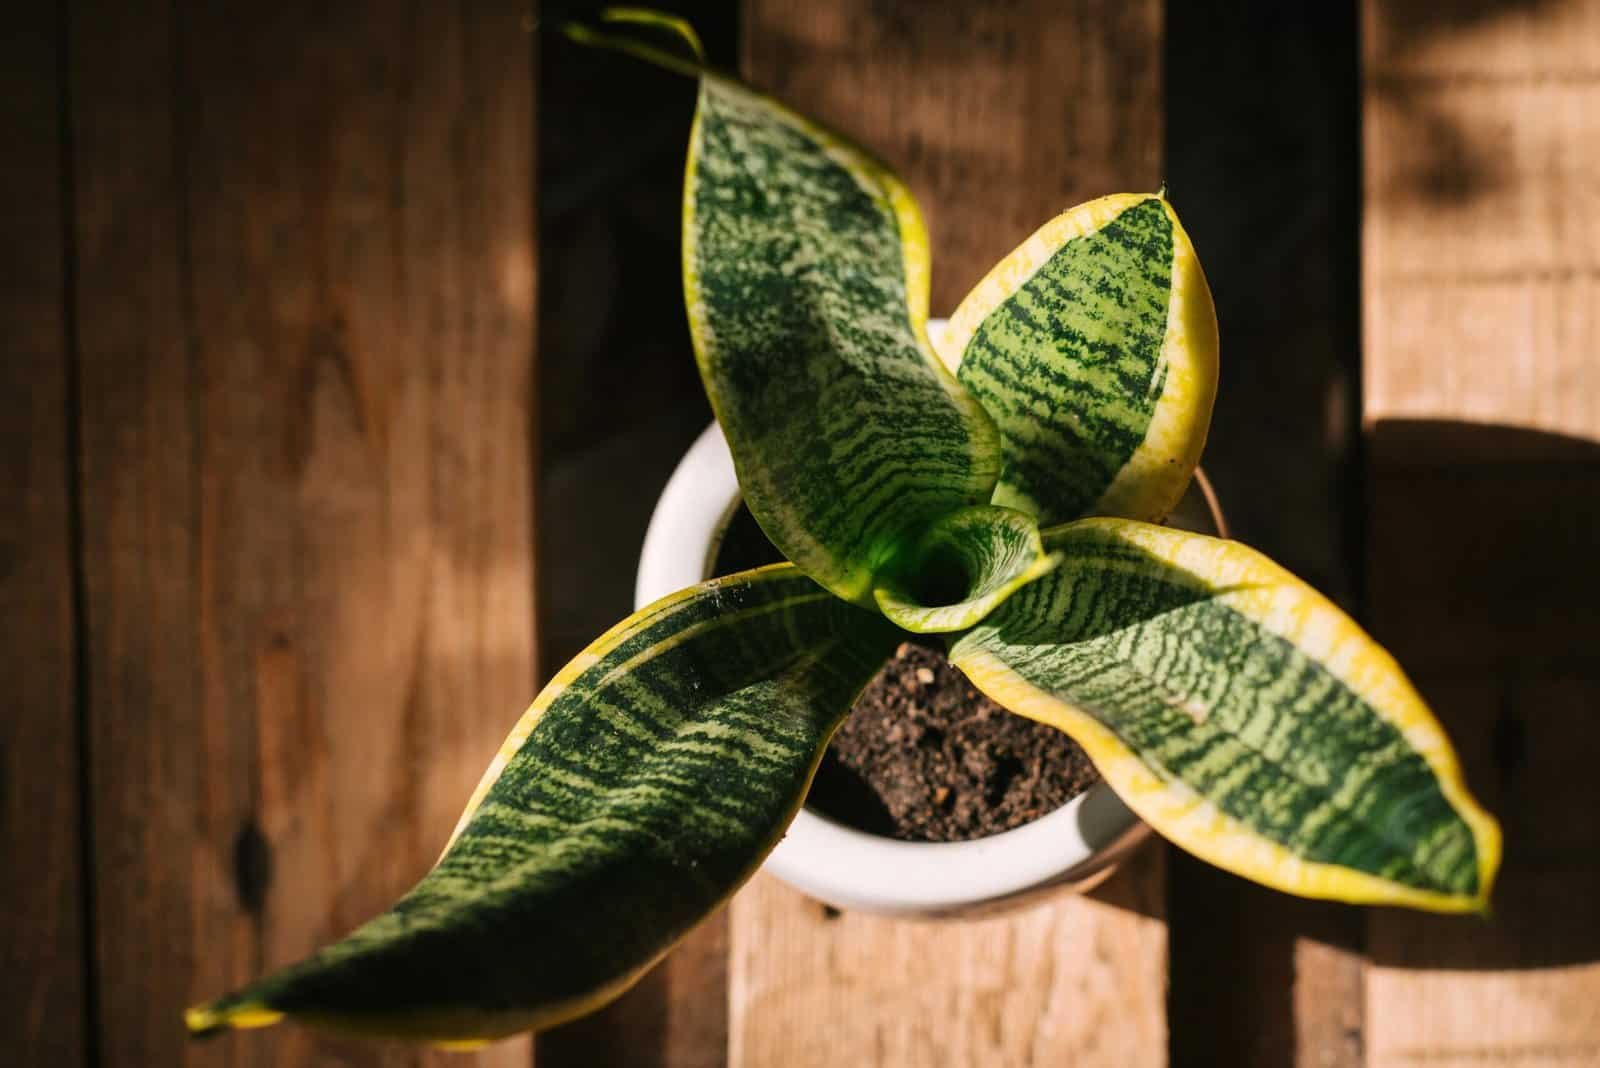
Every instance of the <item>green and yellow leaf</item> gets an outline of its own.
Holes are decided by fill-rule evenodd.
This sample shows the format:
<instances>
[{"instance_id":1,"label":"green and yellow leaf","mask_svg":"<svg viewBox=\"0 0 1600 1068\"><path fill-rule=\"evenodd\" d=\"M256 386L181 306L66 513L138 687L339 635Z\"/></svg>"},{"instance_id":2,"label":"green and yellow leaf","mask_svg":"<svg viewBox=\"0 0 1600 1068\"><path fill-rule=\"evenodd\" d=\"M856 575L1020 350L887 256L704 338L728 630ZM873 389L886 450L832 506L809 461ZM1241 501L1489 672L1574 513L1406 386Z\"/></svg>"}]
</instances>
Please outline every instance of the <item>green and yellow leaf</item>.
<instances>
[{"instance_id":1,"label":"green and yellow leaf","mask_svg":"<svg viewBox=\"0 0 1600 1068\"><path fill-rule=\"evenodd\" d=\"M886 583L874 591L875 600L886 618L904 629L919 633L942 633L966 629L976 624L1018 589L1049 572L1060 562L1060 556L1045 553L1036 521L1022 512L991 506L974 506L936 519L891 570Z\"/></svg>"},{"instance_id":2,"label":"green and yellow leaf","mask_svg":"<svg viewBox=\"0 0 1600 1068\"><path fill-rule=\"evenodd\" d=\"M1003 466L992 503L1029 512L1046 526L1092 514L1160 521L1181 497L1204 446L1216 389L1218 356L1217 326L1211 297L1192 245L1165 196L1123 194L1079 205L1049 222L991 271L955 311L940 349L961 382L995 420L1002 438Z\"/></svg>"},{"instance_id":3,"label":"green and yellow leaf","mask_svg":"<svg viewBox=\"0 0 1600 1068\"><path fill-rule=\"evenodd\" d=\"M405 1037L458 1045L555 1024L592 1010L620 994L697 921L725 900L755 869L794 817L832 732L896 643L895 630L876 615L843 603L786 563L691 587L643 609L599 639L556 676L518 723L469 804L450 845L433 870L392 909L304 962L186 1015L193 1032L269 1024L284 1016L357 1034Z\"/></svg>"},{"instance_id":4,"label":"green and yellow leaf","mask_svg":"<svg viewBox=\"0 0 1600 1068\"><path fill-rule=\"evenodd\" d=\"M951 647L951 659L988 695L1014 712L1061 728L1082 744L1113 789L1160 834L1206 861L1270 886L1306 896L1457 912L1484 910L1500 858L1499 826L1470 796L1448 738L1392 658L1329 601L1257 552L1236 543L1125 520L1092 518L1044 532L1044 548L1064 555L1061 566L1018 592Z\"/></svg>"},{"instance_id":5,"label":"green and yellow leaf","mask_svg":"<svg viewBox=\"0 0 1600 1068\"><path fill-rule=\"evenodd\" d=\"M692 335L707 394L729 442L746 504L774 545L813 578L848 600L871 606L878 577L931 522L965 507L989 502L999 469L999 441L990 419L933 352L926 335L929 271L926 235L916 204L897 177L857 147L730 79L704 72L691 142L684 194L684 282Z\"/></svg>"}]
</instances>

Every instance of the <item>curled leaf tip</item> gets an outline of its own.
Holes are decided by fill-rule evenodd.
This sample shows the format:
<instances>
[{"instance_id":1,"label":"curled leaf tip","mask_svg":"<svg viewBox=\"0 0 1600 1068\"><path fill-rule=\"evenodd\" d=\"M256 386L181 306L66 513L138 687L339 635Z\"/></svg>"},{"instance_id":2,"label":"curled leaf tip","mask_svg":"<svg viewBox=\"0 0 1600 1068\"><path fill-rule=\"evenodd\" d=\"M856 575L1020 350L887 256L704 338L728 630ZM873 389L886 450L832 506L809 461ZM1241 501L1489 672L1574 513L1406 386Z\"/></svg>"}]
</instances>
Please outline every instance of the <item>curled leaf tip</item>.
<instances>
[{"instance_id":1,"label":"curled leaf tip","mask_svg":"<svg viewBox=\"0 0 1600 1068\"><path fill-rule=\"evenodd\" d=\"M679 17L648 9L629 7L613 7L602 10L597 17L598 26L573 16L546 18L549 24L558 27L565 36L578 44L627 54L663 69L695 79L706 73L704 49L697 34L687 21ZM623 31L638 26L666 30L687 46L691 54L686 56L659 45L654 38L631 36L624 32L612 32L613 27Z\"/></svg>"},{"instance_id":2,"label":"curled leaf tip","mask_svg":"<svg viewBox=\"0 0 1600 1068\"><path fill-rule=\"evenodd\" d=\"M684 18L653 9L630 6L615 6L604 9L599 15L603 22L633 24L662 28L678 36L690 49L699 61L705 62L705 51L701 40L691 24Z\"/></svg>"},{"instance_id":3,"label":"curled leaf tip","mask_svg":"<svg viewBox=\"0 0 1600 1068\"><path fill-rule=\"evenodd\" d=\"M1063 554L1045 552L1036 523L1022 512L987 505L960 510L934 522L885 584L873 592L880 611L894 624L915 633L946 633L974 626L1018 590L1053 571L1063 561Z\"/></svg>"},{"instance_id":4,"label":"curled leaf tip","mask_svg":"<svg viewBox=\"0 0 1600 1068\"><path fill-rule=\"evenodd\" d=\"M283 1017L282 1013L256 1002L243 1002L228 1004L224 1001L207 1003L189 1008L184 1013L185 1024L192 1037L200 1038L209 1037L229 1029L246 1029L266 1027L278 1023Z\"/></svg>"}]
</instances>

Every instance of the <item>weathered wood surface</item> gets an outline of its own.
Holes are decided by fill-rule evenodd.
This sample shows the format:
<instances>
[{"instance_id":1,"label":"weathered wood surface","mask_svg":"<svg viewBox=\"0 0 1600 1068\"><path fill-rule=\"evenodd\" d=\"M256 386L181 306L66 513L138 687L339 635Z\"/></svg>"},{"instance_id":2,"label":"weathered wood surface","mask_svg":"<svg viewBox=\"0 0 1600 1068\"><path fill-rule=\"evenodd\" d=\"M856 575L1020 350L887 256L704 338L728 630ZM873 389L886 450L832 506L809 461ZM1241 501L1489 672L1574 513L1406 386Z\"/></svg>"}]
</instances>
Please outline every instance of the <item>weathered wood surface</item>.
<instances>
[{"instance_id":1,"label":"weathered wood surface","mask_svg":"<svg viewBox=\"0 0 1600 1068\"><path fill-rule=\"evenodd\" d=\"M1368 1063L1374 1068L1405 1065L1574 1066L1600 1064L1600 779L1593 770L1600 751L1596 549L1600 547L1600 214L1594 179L1600 160L1600 5L1590 0L1477 6L1366 0L1365 20L1365 406L1371 463L1368 580L1372 628L1400 655L1459 740L1472 782L1506 830L1506 861L1491 921L1477 924L1385 911L1370 915L1366 1008Z\"/></svg>"},{"instance_id":2,"label":"weathered wood surface","mask_svg":"<svg viewBox=\"0 0 1600 1068\"><path fill-rule=\"evenodd\" d=\"M75 4L14 15L0 55L9 165L3 174L4 484L12 495L0 558L8 716L0 717L0 843L29 878L0 878L6 1050L24 1064L442 1064L439 1055L271 1031L190 1046L177 1026L181 1006L303 952L385 904L430 862L471 782L532 690L531 456L533 62L522 8L176 8ZM764 877L614 1009L551 1045L551 1064L1013 1064L1579 1065L1600 1063L1600 901L1596 625L1600 531L1600 208L1593 181L1600 141L1600 6L1593 0L1452 4L1364 0L1363 422L1369 475L1364 584L1343 568L1337 457L1325 452L1298 488L1288 478L1323 427L1336 454L1342 341L1313 325L1298 339L1281 320L1341 323L1335 245L1339 213L1286 227L1246 287L1213 272L1223 319L1225 393L1209 455L1239 531L1334 593L1365 594L1371 628L1401 656L1456 735L1475 788L1506 825L1508 863L1490 923L1291 902L1155 849L1099 893L974 922L898 923L824 911ZM1164 121L1241 123L1252 143L1289 144L1245 98L1308 79L1273 42L1299 31L1149 4L803 5L747 0L744 60L754 80L871 143L910 177L930 216L938 312L1040 220L1082 197L1169 179L1209 264L1277 219L1272 192L1237 188L1238 158L1225 143L1203 174L1161 166ZM516 1042L456 1063L527 1064ZM664 342L637 360L650 376L675 355ZM1309 113L1338 122L1338 101L1299 98ZM1287 291L1276 318L1258 307L1267 286ZM1272 423L1249 419L1266 394L1281 399ZM582 368L634 382L633 363Z\"/></svg>"},{"instance_id":3,"label":"weathered wood surface","mask_svg":"<svg viewBox=\"0 0 1600 1068\"><path fill-rule=\"evenodd\" d=\"M753 0L744 6L744 68L753 82L870 145L908 179L927 216L933 255L933 310L947 313L988 268L1047 219L1070 205L1111 190L1157 188L1162 145L1161 8L1157 3L1014 3L992 6L891 4L795 4ZM817 906L762 875L730 905L731 945L729 1063L735 1066L871 1064L1161 1064L1166 1060L1164 853L1152 846L1093 898L1061 896L1013 915L964 924L897 921L852 915L826 920Z\"/></svg>"},{"instance_id":4,"label":"weathered wood surface","mask_svg":"<svg viewBox=\"0 0 1600 1068\"><path fill-rule=\"evenodd\" d=\"M730 1065L956 1065L1159 1064L1166 1060L1166 932L1162 917L1164 851L1146 846L1091 897L1059 897L990 918L937 921L892 920L855 913L835 914L763 873L732 902Z\"/></svg>"},{"instance_id":5,"label":"weathered wood surface","mask_svg":"<svg viewBox=\"0 0 1600 1068\"><path fill-rule=\"evenodd\" d=\"M7 159L0 172L0 393L7 411L0 419L0 494L5 499L0 534L0 790L0 957L0 1043L14 1063L76 1067L88 1056L82 919L79 712L75 659L69 459L71 429L67 364L67 260L63 237L63 158L58 12L53 4L38 4L8 15L7 33L0 35L0 133Z\"/></svg>"},{"instance_id":6,"label":"weathered wood surface","mask_svg":"<svg viewBox=\"0 0 1600 1068\"><path fill-rule=\"evenodd\" d=\"M190 1045L180 1027L182 1007L298 957L381 909L428 867L477 777L533 691L531 424L533 329L533 53L521 3L396 9L363 3L132 8L83 2L69 12L70 130L75 167L76 281L92 844L101 1064L445 1064L443 1054L339 1041L289 1027ZM527 1042L516 1041L460 1063L527 1064Z\"/></svg>"}]
</instances>

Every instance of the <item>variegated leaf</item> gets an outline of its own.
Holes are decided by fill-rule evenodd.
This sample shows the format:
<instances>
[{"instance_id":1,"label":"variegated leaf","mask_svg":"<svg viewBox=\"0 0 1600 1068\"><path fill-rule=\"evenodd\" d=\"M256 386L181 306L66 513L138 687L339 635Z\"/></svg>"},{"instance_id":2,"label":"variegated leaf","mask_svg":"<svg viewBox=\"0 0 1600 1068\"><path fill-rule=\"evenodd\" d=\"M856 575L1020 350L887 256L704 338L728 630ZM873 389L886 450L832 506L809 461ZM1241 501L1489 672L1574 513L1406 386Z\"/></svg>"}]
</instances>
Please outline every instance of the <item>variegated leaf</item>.
<instances>
[{"instance_id":1,"label":"variegated leaf","mask_svg":"<svg viewBox=\"0 0 1600 1068\"><path fill-rule=\"evenodd\" d=\"M732 80L703 72L684 193L684 278L692 334L706 390L731 447L746 503L773 543L808 574L846 599L870 606L877 581L927 525L952 512L989 501L999 469L999 442L991 421L934 354L926 337L929 255L917 205L896 177L860 149Z\"/></svg>"},{"instance_id":2,"label":"variegated leaf","mask_svg":"<svg viewBox=\"0 0 1600 1068\"><path fill-rule=\"evenodd\" d=\"M904 629L919 633L939 633L966 629L979 621L1016 591L1055 568L1061 557L1044 553L1039 528L1030 516L1010 509L978 505L936 519L908 549L873 595L885 617Z\"/></svg>"},{"instance_id":3,"label":"variegated leaf","mask_svg":"<svg viewBox=\"0 0 1600 1068\"><path fill-rule=\"evenodd\" d=\"M518 723L469 804L450 846L430 873L391 910L300 964L187 1014L194 1032L269 1024L286 1015L344 1031L461 1044L553 1024L592 1010L621 993L692 925L727 898L753 871L792 820L833 731L896 643L896 631L875 614L847 605L785 563L692 587L645 608L599 639L556 676Z\"/></svg>"},{"instance_id":4,"label":"variegated leaf","mask_svg":"<svg viewBox=\"0 0 1600 1068\"><path fill-rule=\"evenodd\" d=\"M1050 221L990 272L955 311L941 349L962 383L995 420L1003 440L1003 465L993 503L1029 512L1045 526L1092 514L1160 521L1180 498L1203 449L1216 388L1218 339L1212 300L1192 245L1163 195L1115 195L1081 205Z\"/></svg>"},{"instance_id":5,"label":"variegated leaf","mask_svg":"<svg viewBox=\"0 0 1600 1068\"><path fill-rule=\"evenodd\" d=\"M1220 867L1291 893L1356 902L1398 904L1440 911L1483 910L1500 857L1499 827L1469 794L1448 739L1393 659L1332 604L1259 553L1236 543L1124 520L1092 518L1045 532L1044 547L1065 557L1058 569L1020 591L952 646L951 659L988 695L1014 712L1057 726L1077 739L1124 802L1169 840Z\"/></svg>"}]
</instances>

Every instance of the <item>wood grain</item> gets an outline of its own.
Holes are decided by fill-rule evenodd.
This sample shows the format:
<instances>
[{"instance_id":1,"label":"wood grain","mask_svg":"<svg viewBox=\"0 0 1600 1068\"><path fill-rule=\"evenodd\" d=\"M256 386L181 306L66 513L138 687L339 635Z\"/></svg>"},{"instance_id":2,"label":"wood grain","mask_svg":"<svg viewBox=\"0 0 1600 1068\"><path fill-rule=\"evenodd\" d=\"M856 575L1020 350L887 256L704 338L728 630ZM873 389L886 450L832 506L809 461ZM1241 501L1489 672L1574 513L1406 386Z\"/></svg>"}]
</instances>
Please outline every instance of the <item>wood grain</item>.
<instances>
[{"instance_id":1,"label":"wood grain","mask_svg":"<svg viewBox=\"0 0 1600 1068\"><path fill-rule=\"evenodd\" d=\"M1600 7L1591 0L1475 5L1430 5L1367 0L1365 308L1369 325L1365 385L1367 419L1448 418L1593 439L1600 424L1600 394L1587 388L1597 328L1592 308L1600 291L1600 195L1591 179L1599 153Z\"/></svg>"},{"instance_id":2,"label":"wood grain","mask_svg":"<svg viewBox=\"0 0 1600 1068\"><path fill-rule=\"evenodd\" d=\"M0 421L0 483L7 501L0 531L0 689L7 707L0 715L0 853L9 872L0 881L0 1040L17 1064L81 1065L87 1062L82 880L78 686L76 681L71 549L67 265L63 236L63 143L59 11L49 3L13 13L0 40L0 132L8 159L0 171L0 336L7 340L0 366L0 396L7 398L7 413Z\"/></svg>"},{"instance_id":3,"label":"wood grain","mask_svg":"<svg viewBox=\"0 0 1600 1068\"><path fill-rule=\"evenodd\" d=\"M989 267L1053 214L1109 191L1155 189L1161 180L1161 7L1157 4L1011 2L992 6L750 2L744 6L745 69L755 83L864 142L907 177L928 218L934 265L932 308L947 313ZM1166 1061L1164 854L1152 847L1093 898L1061 896L1009 916L970 922L922 923L848 915L829 921L815 904L761 876L731 905L731 1065L1161 1064Z\"/></svg>"},{"instance_id":4,"label":"wood grain","mask_svg":"<svg viewBox=\"0 0 1600 1068\"><path fill-rule=\"evenodd\" d=\"M763 873L731 905L733 943L731 1064L819 1068L841 1064L945 1066L972 1065L1158 1064L1165 1055L1165 924L1159 919L1162 851L1147 847L1130 859L1114 884L1089 897L1057 901L990 918L944 921L894 920L854 913L834 914ZM1153 896L1136 901L1120 895L1154 887Z\"/></svg>"},{"instance_id":5,"label":"wood grain","mask_svg":"<svg viewBox=\"0 0 1600 1068\"><path fill-rule=\"evenodd\" d=\"M1593 651L1600 634L1593 606L1600 584L1592 559L1600 535L1600 321L1593 310L1600 295L1600 194L1592 179L1600 160L1600 5L1591 1L1447 6L1366 0L1365 408L1372 466L1368 579L1372 627L1406 663L1458 741L1471 782L1505 826L1506 858L1492 921L1481 923L1378 911L1369 920L1367 1033L1370 1065L1584 1065L1600 1062L1600 869L1593 813L1600 808L1600 781L1591 773L1600 745L1593 714L1600 688Z\"/></svg>"},{"instance_id":6,"label":"wood grain","mask_svg":"<svg viewBox=\"0 0 1600 1068\"><path fill-rule=\"evenodd\" d=\"M442 1054L336 1041L290 1027L189 1045L178 1026L182 1007L298 957L383 908L432 862L473 783L533 691L531 440L533 62L521 4L474 5L465 9L344 3L139 9L88 3L72 9L70 44L78 229L83 513L102 1061L106 1064L445 1064ZM512 1042L460 1063L527 1064L526 1042Z\"/></svg>"}]
</instances>

